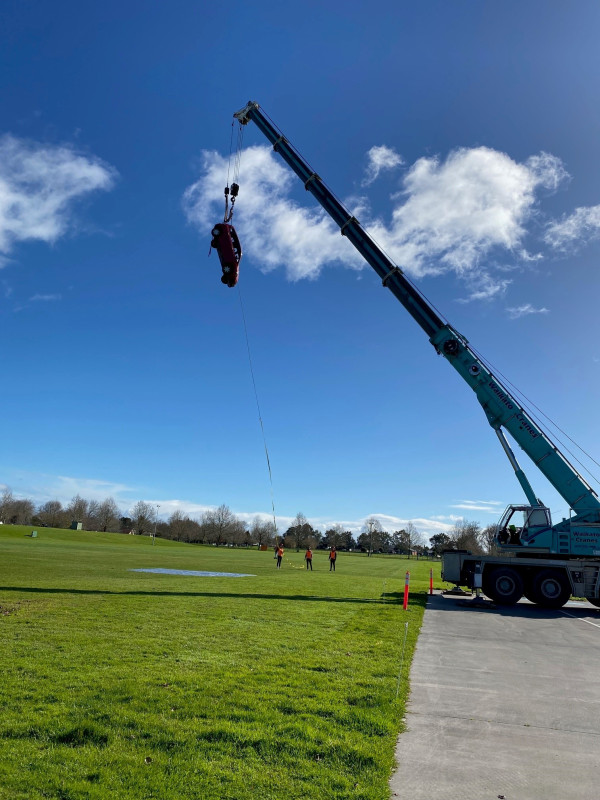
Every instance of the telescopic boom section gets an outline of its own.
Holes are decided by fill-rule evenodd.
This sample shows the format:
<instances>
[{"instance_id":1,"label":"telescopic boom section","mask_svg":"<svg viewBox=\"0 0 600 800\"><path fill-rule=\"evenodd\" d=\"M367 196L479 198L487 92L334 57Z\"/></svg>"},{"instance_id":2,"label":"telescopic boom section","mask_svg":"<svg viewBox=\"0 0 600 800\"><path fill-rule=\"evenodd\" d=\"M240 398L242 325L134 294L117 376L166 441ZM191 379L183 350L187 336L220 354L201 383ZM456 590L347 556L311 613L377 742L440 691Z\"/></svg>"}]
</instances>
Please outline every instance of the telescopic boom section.
<instances>
[{"instance_id":1,"label":"telescopic boom section","mask_svg":"<svg viewBox=\"0 0 600 800\"><path fill-rule=\"evenodd\" d=\"M246 107L234 115L243 125L252 120L271 143L275 151L279 153L304 184L306 190L312 193L319 203L339 227L342 234L347 237L362 256L377 273L381 279L430 337L445 325L434 310L412 285L406 280L401 269L394 264L378 247L364 230L360 224L339 201L287 140L262 113L257 103L250 101Z\"/></svg>"},{"instance_id":2,"label":"telescopic boom section","mask_svg":"<svg viewBox=\"0 0 600 800\"><path fill-rule=\"evenodd\" d=\"M243 126L252 120L303 183L367 262L381 278L383 285L389 289L427 334L436 351L448 360L474 392L483 408L489 423L502 436L501 427L507 430L569 505L582 518L599 518L600 502L595 492L546 435L516 399L486 366L469 346L467 340L439 316L431 305L407 279L400 268L385 255L360 224L338 200L284 136L261 111L258 103L252 101L234 115ZM509 459L532 506L535 495L511 453Z\"/></svg>"}]
</instances>

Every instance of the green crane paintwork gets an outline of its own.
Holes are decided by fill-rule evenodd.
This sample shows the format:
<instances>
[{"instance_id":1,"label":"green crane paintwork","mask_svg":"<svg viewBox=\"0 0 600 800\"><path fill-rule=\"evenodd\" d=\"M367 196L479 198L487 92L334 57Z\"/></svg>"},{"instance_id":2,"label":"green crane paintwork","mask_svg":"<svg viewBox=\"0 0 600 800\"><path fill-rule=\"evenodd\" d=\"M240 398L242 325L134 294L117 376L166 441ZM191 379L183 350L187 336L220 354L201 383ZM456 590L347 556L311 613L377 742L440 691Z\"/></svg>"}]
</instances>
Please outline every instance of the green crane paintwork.
<instances>
[{"instance_id":1,"label":"green crane paintwork","mask_svg":"<svg viewBox=\"0 0 600 800\"><path fill-rule=\"evenodd\" d=\"M467 340L440 316L426 299L406 277L401 268L392 262L283 135L264 114L257 103L252 101L233 115L243 125L253 121L295 173L365 260L381 278L384 287L388 288L427 334L436 351L450 363L475 393L490 425L496 432L527 498L528 505L510 505L501 519L498 544L501 549L530 554L560 554L563 558L600 555L600 501L596 493L557 447L541 429L519 402L471 349ZM507 431L565 500L575 514L552 527L550 511L535 494L527 478L519 465L503 432ZM519 529L509 523L518 512L524 514Z\"/></svg>"}]
</instances>

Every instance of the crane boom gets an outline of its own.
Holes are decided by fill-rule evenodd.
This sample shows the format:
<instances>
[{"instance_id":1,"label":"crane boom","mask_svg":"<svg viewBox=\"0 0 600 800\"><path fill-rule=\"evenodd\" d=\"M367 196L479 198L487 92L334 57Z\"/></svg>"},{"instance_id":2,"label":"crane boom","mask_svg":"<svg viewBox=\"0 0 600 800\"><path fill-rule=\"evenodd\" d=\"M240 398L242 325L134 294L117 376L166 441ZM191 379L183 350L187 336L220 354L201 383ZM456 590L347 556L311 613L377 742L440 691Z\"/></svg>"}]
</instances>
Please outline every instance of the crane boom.
<instances>
[{"instance_id":1,"label":"crane boom","mask_svg":"<svg viewBox=\"0 0 600 800\"><path fill-rule=\"evenodd\" d=\"M290 143L261 110L256 102L251 101L233 116L243 125L252 120L310 192L381 279L384 287L388 288L423 329L438 353L448 360L475 393L491 426L497 434L531 506L548 513L530 524L529 545L538 548L547 541L551 523L549 513L537 497L519 465L501 429L507 430L577 515L579 523L600 523L600 501L596 493L540 427L516 398L473 350L466 339L440 316L427 300L407 278L402 269L393 263Z\"/></svg>"}]
</instances>

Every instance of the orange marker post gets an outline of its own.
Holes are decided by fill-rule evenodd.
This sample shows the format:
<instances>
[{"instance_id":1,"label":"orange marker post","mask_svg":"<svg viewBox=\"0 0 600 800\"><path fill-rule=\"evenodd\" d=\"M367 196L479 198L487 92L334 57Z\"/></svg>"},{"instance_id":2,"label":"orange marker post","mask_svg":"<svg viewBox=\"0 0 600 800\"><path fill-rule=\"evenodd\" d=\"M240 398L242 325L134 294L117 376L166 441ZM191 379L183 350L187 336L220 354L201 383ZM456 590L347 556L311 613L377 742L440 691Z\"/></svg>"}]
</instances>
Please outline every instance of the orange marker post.
<instances>
[{"instance_id":1,"label":"orange marker post","mask_svg":"<svg viewBox=\"0 0 600 800\"><path fill-rule=\"evenodd\" d=\"M433 570L431 567L430 571L429 590L429 594L433 596Z\"/></svg>"},{"instance_id":2,"label":"orange marker post","mask_svg":"<svg viewBox=\"0 0 600 800\"><path fill-rule=\"evenodd\" d=\"M407 610L409 594L410 572L407 570L405 580L404 597L403 606L403 610Z\"/></svg>"}]
</instances>

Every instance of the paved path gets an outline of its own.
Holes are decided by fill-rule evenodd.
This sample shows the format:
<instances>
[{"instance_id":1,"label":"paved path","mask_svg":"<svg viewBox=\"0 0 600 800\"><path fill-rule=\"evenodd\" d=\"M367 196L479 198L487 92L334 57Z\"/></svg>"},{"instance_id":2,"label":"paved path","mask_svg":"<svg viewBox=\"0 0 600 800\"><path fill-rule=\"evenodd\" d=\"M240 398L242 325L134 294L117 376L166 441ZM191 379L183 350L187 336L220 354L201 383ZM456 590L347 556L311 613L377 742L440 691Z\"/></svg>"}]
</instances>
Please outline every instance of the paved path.
<instances>
[{"instance_id":1,"label":"paved path","mask_svg":"<svg viewBox=\"0 0 600 800\"><path fill-rule=\"evenodd\" d=\"M408 730L399 737L396 754L398 769L390 781L392 796L407 800L498 800L600 800L600 611L585 603L570 602L560 611L544 611L524 601L511 608L498 609L486 600L478 607L469 599L437 595L430 597L411 670L411 693L406 721Z\"/></svg>"}]
</instances>

